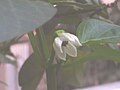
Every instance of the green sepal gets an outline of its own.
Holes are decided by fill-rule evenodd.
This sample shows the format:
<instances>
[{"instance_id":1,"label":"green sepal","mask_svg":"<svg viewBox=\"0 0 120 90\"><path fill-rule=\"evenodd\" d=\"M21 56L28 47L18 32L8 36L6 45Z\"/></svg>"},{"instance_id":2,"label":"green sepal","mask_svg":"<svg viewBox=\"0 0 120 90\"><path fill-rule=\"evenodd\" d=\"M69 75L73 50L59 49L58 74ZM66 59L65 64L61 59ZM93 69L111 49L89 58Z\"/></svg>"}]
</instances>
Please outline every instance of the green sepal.
<instances>
[{"instance_id":1,"label":"green sepal","mask_svg":"<svg viewBox=\"0 0 120 90\"><path fill-rule=\"evenodd\" d=\"M66 32L62 29L58 29L60 30L55 31L56 35L59 36L63 33L64 33Z\"/></svg>"}]
</instances>

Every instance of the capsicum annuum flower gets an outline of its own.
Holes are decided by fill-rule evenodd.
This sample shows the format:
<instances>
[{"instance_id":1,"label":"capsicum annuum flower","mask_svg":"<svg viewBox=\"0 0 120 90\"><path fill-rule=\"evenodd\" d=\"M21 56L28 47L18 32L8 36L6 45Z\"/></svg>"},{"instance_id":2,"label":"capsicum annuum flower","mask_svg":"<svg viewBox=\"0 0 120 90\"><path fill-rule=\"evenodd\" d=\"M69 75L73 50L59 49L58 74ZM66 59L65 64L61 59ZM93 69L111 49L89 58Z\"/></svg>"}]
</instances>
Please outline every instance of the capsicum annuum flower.
<instances>
[{"instance_id":1,"label":"capsicum annuum flower","mask_svg":"<svg viewBox=\"0 0 120 90\"><path fill-rule=\"evenodd\" d=\"M77 36L74 35L69 33L64 32L62 33L57 37L55 39L53 45L54 51L55 49L55 54L56 54L59 59L60 57L60 59L65 61L66 59L66 54L67 54L72 57L76 57L77 55L77 47L82 46L82 45L77 37Z\"/></svg>"}]
</instances>

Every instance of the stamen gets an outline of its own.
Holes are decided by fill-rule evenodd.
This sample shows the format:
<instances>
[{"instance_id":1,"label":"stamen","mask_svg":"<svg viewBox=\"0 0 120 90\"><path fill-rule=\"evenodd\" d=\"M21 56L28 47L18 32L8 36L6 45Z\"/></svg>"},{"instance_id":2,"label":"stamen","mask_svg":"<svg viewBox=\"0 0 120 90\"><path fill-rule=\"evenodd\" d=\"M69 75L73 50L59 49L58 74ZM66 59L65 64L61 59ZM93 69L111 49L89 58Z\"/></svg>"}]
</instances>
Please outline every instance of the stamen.
<instances>
[{"instance_id":1,"label":"stamen","mask_svg":"<svg viewBox=\"0 0 120 90\"><path fill-rule=\"evenodd\" d=\"M66 46L68 43L68 41L63 41L62 44L62 46Z\"/></svg>"}]
</instances>

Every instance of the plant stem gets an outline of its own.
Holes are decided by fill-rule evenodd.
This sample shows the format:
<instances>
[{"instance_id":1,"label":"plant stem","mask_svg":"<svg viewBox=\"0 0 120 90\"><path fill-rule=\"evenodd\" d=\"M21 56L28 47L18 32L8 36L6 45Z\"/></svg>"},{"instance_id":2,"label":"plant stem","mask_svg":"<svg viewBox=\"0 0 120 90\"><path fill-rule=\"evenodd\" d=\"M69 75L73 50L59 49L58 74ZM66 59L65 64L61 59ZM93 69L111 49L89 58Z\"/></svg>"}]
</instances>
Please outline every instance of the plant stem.
<instances>
[{"instance_id":1,"label":"plant stem","mask_svg":"<svg viewBox=\"0 0 120 90\"><path fill-rule=\"evenodd\" d=\"M57 69L53 66L49 66L46 70L47 84L47 90L57 90L57 76L56 71Z\"/></svg>"},{"instance_id":2,"label":"plant stem","mask_svg":"<svg viewBox=\"0 0 120 90\"><path fill-rule=\"evenodd\" d=\"M43 55L45 60L48 61L50 55L49 54L49 50L47 44L47 42L45 38L44 32L42 27L41 27L37 29L36 30L36 35L38 40L38 44L41 48L42 52Z\"/></svg>"},{"instance_id":3,"label":"plant stem","mask_svg":"<svg viewBox=\"0 0 120 90\"><path fill-rule=\"evenodd\" d=\"M31 33L28 33L29 38L34 52L36 57L36 58L40 58L42 56L39 48L37 44L36 38L34 36L33 32L29 32Z\"/></svg>"},{"instance_id":4,"label":"plant stem","mask_svg":"<svg viewBox=\"0 0 120 90\"><path fill-rule=\"evenodd\" d=\"M47 84L48 90L57 90L57 69L55 65L53 63L55 55L55 53L52 47L52 51L50 59L47 65L46 74L47 80Z\"/></svg>"},{"instance_id":5,"label":"plant stem","mask_svg":"<svg viewBox=\"0 0 120 90\"><path fill-rule=\"evenodd\" d=\"M54 50L52 49L51 55L50 57L49 51L45 37L44 32L42 27L41 27L37 29L36 32L36 36L38 40L38 44L40 47L43 53L42 54L43 58L44 56L44 60L45 58L47 62L48 60L46 71L47 82L47 86L48 90L57 90L57 80L56 71L56 67L53 66L53 62L55 54ZM52 80L52 84L51 82Z\"/></svg>"},{"instance_id":6,"label":"plant stem","mask_svg":"<svg viewBox=\"0 0 120 90\"><path fill-rule=\"evenodd\" d=\"M39 66L40 64L40 69L39 67L38 69L42 70L40 72L42 73L38 76L41 77L39 79L41 80L43 75L46 68L46 60L42 59L40 58L42 58L42 54L40 46L38 46L37 41L33 33L34 32L30 32L29 34L28 32L28 35L32 45L32 49L33 48L36 59L37 60L39 60L40 61ZM37 69L37 68L36 68L36 69Z\"/></svg>"}]
</instances>

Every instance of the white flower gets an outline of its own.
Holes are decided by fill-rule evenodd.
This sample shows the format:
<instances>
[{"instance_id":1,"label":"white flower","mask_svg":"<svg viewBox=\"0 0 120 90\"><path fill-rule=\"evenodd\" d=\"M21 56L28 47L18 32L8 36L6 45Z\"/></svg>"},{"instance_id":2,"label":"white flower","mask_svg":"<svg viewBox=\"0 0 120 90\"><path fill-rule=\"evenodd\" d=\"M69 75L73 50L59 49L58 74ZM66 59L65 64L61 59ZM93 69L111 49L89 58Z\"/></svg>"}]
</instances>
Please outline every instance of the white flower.
<instances>
[{"instance_id":1,"label":"white flower","mask_svg":"<svg viewBox=\"0 0 120 90\"><path fill-rule=\"evenodd\" d=\"M82 45L79 40L75 35L68 33L62 33L58 36L60 37L56 37L53 44L53 47L57 56L61 59L64 60L66 60L66 54L70 55L68 56L76 57L77 55L77 48L76 47L82 46Z\"/></svg>"}]
</instances>

